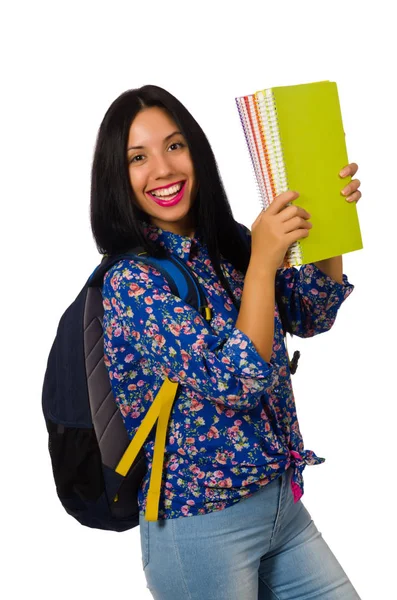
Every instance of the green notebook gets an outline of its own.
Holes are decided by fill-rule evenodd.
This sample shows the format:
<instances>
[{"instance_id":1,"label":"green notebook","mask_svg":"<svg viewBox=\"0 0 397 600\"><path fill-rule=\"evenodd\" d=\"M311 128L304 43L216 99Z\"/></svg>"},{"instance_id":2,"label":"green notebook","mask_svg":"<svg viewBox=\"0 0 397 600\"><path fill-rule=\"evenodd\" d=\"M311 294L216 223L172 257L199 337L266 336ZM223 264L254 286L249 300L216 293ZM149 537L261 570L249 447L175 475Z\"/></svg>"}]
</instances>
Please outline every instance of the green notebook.
<instances>
[{"instance_id":1,"label":"green notebook","mask_svg":"<svg viewBox=\"0 0 397 600\"><path fill-rule=\"evenodd\" d=\"M301 195L292 204L299 205L311 213L310 221L313 225L308 237L298 241L289 248L284 261L285 267L307 264L357 250L363 248L356 203L348 203L340 192L352 178L341 178L338 173L345 165L349 164L336 82L323 81L307 84L269 88L251 95L235 98L253 166L263 208L267 208L277 195L288 190L295 190Z\"/></svg>"}]
</instances>

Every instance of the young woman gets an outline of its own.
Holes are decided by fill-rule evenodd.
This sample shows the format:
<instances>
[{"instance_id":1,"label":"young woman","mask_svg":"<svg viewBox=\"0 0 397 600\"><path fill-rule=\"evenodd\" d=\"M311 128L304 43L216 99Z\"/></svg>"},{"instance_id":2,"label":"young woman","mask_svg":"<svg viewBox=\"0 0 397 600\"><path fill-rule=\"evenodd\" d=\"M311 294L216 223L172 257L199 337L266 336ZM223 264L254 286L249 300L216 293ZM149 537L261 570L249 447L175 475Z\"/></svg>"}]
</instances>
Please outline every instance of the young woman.
<instances>
[{"instance_id":1,"label":"young woman","mask_svg":"<svg viewBox=\"0 0 397 600\"><path fill-rule=\"evenodd\" d=\"M286 331L307 338L331 329L340 306L354 289L341 270L341 257L297 268L281 269L286 250L295 241L311 234L310 215L294 202L300 195L292 190L279 195L267 210L260 213L250 229L235 222L209 142L197 122L175 97L160 87L149 85L123 93L109 108L99 130L92 170L91 223L98 250L110 254L142 245L152 256L177 255L193 272L204 291L213 316L209 324L200 313L173 294L161 273L138 260L122 260L107 272L103 287L105 360L116 400L132 439L165 378L180 384L170 417L165 449L163 478L157 522L144 519L153 455L155 429L143 445L149 466L139 493L142 562L149 590L158 600L248 600L286 598L355 599L359 597L301 501L304 466L324 462L312 450L305 450L297 418L284 335ZM353 180L349 187L357 201L360 182ZM357 164L346 168L351 175Z\"/></svg>"}]
</instances>

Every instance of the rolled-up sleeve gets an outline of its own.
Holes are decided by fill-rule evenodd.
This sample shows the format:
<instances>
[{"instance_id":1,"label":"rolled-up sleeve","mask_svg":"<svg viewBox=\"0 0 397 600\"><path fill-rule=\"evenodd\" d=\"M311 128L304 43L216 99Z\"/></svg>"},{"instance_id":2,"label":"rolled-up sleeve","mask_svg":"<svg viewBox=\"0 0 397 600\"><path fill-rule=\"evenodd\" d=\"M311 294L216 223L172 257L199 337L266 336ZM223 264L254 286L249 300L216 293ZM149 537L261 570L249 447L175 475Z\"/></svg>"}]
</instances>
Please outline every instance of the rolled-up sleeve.
<instances>
[{"instance_id":1,"label":"rolled-up sleeve","mask_svg":"<svg viewBox=\"0 0 397 600\"><path fill-rule=\"evenodd\" d=\"M111 348L107 348L107 352L117 353L117 361L122 367L118 374L119 378L128 377L132 362L146 359L149 368L163 378L166 377L192 390L208 400L234 409L252 409L257 406L264 391L278 384L277 368L261 358L249 337L235 327L227 338L213 334L210 326L197 310L172 293L163 275L153 267L137 261L123 260L112 268L105 276L103 288L104 324Z\"/></svg>"},{"instance_id":2,"label":"rolled-up sleeve","mask_svg":"<svg viewBox=\"0 0 397 600\"><path fill-rule=\"evenodd\" d=\"M284 330L299 337L310 337L329 330L333 325L340 307L346 298L352 293L354 286L348 280L347 275L343 274L343 283L337 282L324 273L313 263L309 263L302 266L299 270L294 267L277 270L276 279L276 298Z\"/></svg>"},{"instance_id":3,"label":"rolled-up sleeve","mask_svg":"<svg viewBox=\"0 0 397 600\"><path fill-rule=\"evenodd\" d=\"M347 275L343 274L342 284L334 280L324 273L313 262L302 266L299 270L295 267L278 269L275 280L276 284L275 293L278 308L284 331L300 337L310 337L329 330L334 323L340 306L352 292L355 287L348 280ZM251 244L251 232L245 225L239 224L249 245Z\"/></svg>"}]
</instances>

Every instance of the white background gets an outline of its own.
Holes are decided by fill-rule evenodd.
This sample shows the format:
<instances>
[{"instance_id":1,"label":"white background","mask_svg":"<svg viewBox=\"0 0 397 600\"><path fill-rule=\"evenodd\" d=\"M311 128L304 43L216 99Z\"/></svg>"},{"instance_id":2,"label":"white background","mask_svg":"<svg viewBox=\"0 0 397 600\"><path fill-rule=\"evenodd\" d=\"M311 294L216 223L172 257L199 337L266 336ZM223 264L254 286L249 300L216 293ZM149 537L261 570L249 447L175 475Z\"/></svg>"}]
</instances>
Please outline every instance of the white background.
<instances>
[{"instance_id":1,"label":"white background","mask_svg":"<svg viewBox=\"0 0 397 600\"><path fill-rule=\"evenodd\" d=\"M394 176L396 161L395 30L389 2L247 2L69 2L13 2L1 15L2 90L1 95L2 309L2 457L1 526L3 598L77 599L150 598L141 566L139 528L120 534L86 529L65 512L56 496L47 448L47 434L41 410L41 390L48 353L60 318L99 261L89 224L90 170L96 134L107 108L122 91L148 84L163 86L181 101L201 125L210 142L236 219L250 227L261 209L249 157L234 99L267 87L331 80L337 82L349 160L358 163L363 197L357 205L364 249L344 256L344 271L356 288L342 306L332 330L310 339L288 338L290 354L298 348L302 356L293 382L304 445L326 459L325 464L306 468L304 503L363 600L391 599L395 592L395 462L396 412L395 365L396 273L393 239L396 228Z\"/></svg>"}]
</instances>

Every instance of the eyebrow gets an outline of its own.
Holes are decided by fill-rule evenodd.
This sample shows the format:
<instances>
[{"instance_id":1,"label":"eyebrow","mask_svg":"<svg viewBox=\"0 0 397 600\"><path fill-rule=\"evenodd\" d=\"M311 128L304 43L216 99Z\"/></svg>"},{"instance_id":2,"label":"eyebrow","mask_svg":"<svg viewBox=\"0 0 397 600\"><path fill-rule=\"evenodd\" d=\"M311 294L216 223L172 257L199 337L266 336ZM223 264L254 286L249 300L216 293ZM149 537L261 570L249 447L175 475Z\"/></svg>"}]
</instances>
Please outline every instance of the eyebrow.
<instances>
[{"instance_id":1,"label":"eyebrow","mask_svg":"<svg viewBox=\"0 0 397 600\"><path fill-rule=\"evenodd\" d=\"M181 134L181 132L179 131L175 131L165 137L163 141L165 142L175 135L177 134ZM143 146L135 146L134 147L130 147L126 150L140 149L142 149L145 147Z\"/></svg>"}]
</instances>

